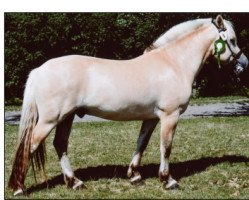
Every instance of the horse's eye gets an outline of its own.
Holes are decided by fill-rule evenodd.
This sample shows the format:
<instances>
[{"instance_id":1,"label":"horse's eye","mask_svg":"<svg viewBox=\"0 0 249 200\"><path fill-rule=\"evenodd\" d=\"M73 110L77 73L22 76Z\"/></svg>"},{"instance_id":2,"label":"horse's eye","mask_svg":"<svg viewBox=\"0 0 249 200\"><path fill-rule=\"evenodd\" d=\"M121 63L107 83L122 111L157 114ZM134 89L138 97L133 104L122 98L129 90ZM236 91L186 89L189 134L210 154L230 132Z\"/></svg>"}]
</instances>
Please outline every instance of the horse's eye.
<instances>
[{"instance_id":1,"label":"horse's eye","mask_svg":"<svg viewBox=\"0 0 249 200\"><path fill-rule=\"evenodd\" d=\"M230 41L233 46L235 46L236 42L235 39L231 39Z\"/></svg>"}]
</instances>

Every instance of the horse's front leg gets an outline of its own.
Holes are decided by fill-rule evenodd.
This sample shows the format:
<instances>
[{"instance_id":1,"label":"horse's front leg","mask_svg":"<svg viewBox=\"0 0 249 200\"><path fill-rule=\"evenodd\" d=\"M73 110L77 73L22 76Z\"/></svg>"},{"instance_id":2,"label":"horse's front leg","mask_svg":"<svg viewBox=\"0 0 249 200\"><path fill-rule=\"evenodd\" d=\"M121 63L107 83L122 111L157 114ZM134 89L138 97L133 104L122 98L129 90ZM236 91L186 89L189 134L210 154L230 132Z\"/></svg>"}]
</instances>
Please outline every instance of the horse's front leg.
<instances>
[{"instance_id":1,"label":"horse's front leg","mask_svg":"<svg viewBox=\"0 0 249 200\"><path fill-rule=\"evenodd\" d=\"M152 133L154 130L159 120L160 119L150 119L152 120L147 120L143 121L140 132L137 142L137 146L131 162L128 169L127 174L127 175L130 179L131 183L135 183L140 182L142 178L138 170L141 161L142 155L147 146Z\"/></svg>"},{"instance_id":2,"label":"horse's front leg","mask_svg":"<svg viewBox=\"0 0 249 200\"><path fill-rule=\"evenodd\" d=\"M178 186L178 183L171 176L169 170L169 160L173 138L177 124L179 116L179 111L175 111L169 115L164 114L166 113L161 113L160 117L161 125L160 144L161 157L161 161L159 171L159 177L160 181L164 183L166 189L172 189Z\"/></svg>"}]
</instances>

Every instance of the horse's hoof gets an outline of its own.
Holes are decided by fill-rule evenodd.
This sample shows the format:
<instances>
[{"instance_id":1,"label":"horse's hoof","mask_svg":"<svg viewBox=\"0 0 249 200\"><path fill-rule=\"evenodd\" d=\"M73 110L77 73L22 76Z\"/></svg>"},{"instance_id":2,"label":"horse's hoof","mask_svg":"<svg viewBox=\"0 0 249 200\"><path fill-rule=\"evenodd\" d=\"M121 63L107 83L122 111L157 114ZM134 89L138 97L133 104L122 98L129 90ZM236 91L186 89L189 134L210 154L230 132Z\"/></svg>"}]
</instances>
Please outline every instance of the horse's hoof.
<instances>
[{"instance_id":1,"label":"horse's hoof","mask_svg":"<svg viewBox=\"0 0 249 200\"><path fill-rule=\"evenodd\" d=\"M72 188L75 190L79 190L80 189L85 188L85 186L83 182L84 181L78 180L77 180L75 184L74 184Z\"/></svg>"},{"instance_id":2,"label":"horse's hoof","mask_svg":"<svg viewBox=\"0 0 249 200\"><path fill-rule=\"evenodd\" d=\"M165 186L165 189L170 189L168 190L172 189L175 189L179 187L179 185L177 181L172 178L170 178Z\"/></svg>"},{"instance_id":3,"label":"horse's hoof","mask_svg":"<svg viewBox=\"0 0 249 200\"><path fill-rule=\"evenodd\" d=\"M14 196L20 196L24 194L24 193L23 189L20 188L18 189L14 192Z\"/></svg>"},{"instance_id":4,"label":"horse's hoof","mask_svg":"<svg viewBox=\"0 0 249 200\"><path fill-rule=\"evenodd\" d=\"M137 185L137 184L141 183L142 179L141 175L139 173L137 174L133 177L130 179L131 184Z\"/></svg>"}]
</instances>

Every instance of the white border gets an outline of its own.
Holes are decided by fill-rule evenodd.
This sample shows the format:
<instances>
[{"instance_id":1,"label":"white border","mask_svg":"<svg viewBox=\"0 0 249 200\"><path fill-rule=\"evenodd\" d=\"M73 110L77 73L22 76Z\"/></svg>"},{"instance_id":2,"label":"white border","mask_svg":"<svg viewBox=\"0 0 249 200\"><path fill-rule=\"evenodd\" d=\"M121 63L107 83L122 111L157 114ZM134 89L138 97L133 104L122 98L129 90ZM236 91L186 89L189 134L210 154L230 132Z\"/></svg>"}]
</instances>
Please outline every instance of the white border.
<instances>
[{"instance_id":1,"label":"white border","mask_svg":"<svg viewBox=\"0 0 249 200\"><path fill-rule=\"evenodd\" d=\"M4 13L1 13L0 24L0 39L1 37L0 45L1 53L0 58L1 56L0 63L1 63L0 70L0 81L1 79L0 85L1 83L0 92L0 136L0 174L4 174L4 162L5 164L4 155L4 77L3 79L4 75L4 28L3 30L4 24ZM5 178L3 175L2 178L0 180L0 198L4 196L4 184Z\"/></svg>"},{"instance_id":2,"label":"white border","mask_svg":"<svg viewBox=\"0 0 249 200\"><path fill-rule=\"evenodd\" d=\"M0 79L2 84L0 88L0 123L4 122L4 59L4 12L249 12L249 4L247 0L174 0L121 0L123 1L117 0L39 0L41 1L33 0L6 0L1 2L0 35L1 41L0 43L1 55ZM4 175L4 153L3 148L0 151L0 173ZM0 125L0 147L4 147L4 126ZM0 197L4 197L4 177L0 181Z\"/></svg>"},{"instance_id":3,"label":"white border","mask_svg":"<svg viewBox=\"0 0 249 200\"><path fill-rule=\"evenodd\" d=\"M41 1L33 0L7 0L0 3L2 4L0 9L6 12L69 12L247 12L249 11L248 0L182 0L118 0L39 0Z\"/></svg>"}]
</instances>

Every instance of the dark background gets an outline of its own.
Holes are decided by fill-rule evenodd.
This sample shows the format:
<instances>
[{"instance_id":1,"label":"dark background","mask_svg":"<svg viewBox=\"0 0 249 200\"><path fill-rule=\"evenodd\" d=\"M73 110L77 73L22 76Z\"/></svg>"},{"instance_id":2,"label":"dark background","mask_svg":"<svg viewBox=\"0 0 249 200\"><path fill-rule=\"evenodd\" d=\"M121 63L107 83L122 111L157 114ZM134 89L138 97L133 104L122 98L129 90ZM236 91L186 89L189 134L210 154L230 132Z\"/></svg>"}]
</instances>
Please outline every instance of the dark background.
<instances>
[{"instance_id":1,"label":"dark background","mask_svg":"<svg viewBox=\"0 0 249 200\"><path fill-rule=\"evenodd\" d=\"M219 13L5 13L5 99L5 103L11 104L20 103L28 74L34 68L38 67L46 61L52 58L72 54L78 54L113 59L131 59L143 53L144 49L148 46L163 33L173 26L181 22L198 18L205 18L216 17ZM241 75L239 83L236 79L231 66L226 68L218 69L217 63L214 59L210 59L199 74L194 85L194 96L207 96L236 95L240 94L249 88L248 70ZM247 57L249 57L249 13L221 13L224 18L233 22L238 39L238 43Z\"/></svg>"}]
</instances>

